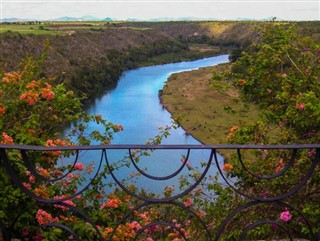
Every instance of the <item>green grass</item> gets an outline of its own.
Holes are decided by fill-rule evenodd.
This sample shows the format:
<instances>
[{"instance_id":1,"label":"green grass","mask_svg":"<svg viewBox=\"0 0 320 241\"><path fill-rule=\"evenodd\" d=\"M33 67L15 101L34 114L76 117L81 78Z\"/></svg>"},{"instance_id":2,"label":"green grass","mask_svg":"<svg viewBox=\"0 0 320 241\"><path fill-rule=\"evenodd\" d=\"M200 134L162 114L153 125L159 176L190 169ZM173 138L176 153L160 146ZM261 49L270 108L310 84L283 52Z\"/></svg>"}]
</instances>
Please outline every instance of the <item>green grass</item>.
<instances>
[{"instance_id":1,"label":"green grass","mask_svg":"<svg viewBox=\"0 0 320 241\"><path fill-rule=\"evenodd\" d=\"M16 32L22 34L27 34L46 35L53 35L58 33L58 31L54 31L46 29L46 26L41 25L34 25L28 24L24 25L12 24L1 24L0 27L0 33L4 33L9 31L14 32ZM43 27L43 29L39 28L41 26Z\"/></svg>"},{"instance_id":2,"label":"green grass","mask_svg":"<svg viewBox=\"0 0 320 241\"><path fill-rule=\"evenodd\" d=\"M171 76L163 89L163 93L161 98L164 105L169 112L173 115L174 119L180 119L181 126L186 130L186 132L205 144L214 144L227 143L227 137L229 129L234 125L238 125L241 123L247 123L258 119L260 113L257 106L249 103L247 110L240 99L237 90L226 82L225 83L226 88L214 88L210 87L210 81L212 77L212 72L213 68L224 69L229 65L221 65L216 67L212 67L202 68L198 70L179 73Z\"/></svg>"},{"instance_id":3,"label":"green grass","mask_svg":"<svg viewBox=\"0 0 320 241\"><path fill-rule=\"evenodd\" d=\"M22 34L48 35L54 35L58 34L63 35L68 35L71 31L90 30L101 30L109 28L124 28L139 31L150 29L151 28L135 27L123 27L116 22L109 23L107 22L79 22L44 22L40 25L41 24L30 24L26 23L20 24L17 23L7 24L6 23L0 24L0 33L11 32L16 32Z\"/></svg>"}]
</instances>

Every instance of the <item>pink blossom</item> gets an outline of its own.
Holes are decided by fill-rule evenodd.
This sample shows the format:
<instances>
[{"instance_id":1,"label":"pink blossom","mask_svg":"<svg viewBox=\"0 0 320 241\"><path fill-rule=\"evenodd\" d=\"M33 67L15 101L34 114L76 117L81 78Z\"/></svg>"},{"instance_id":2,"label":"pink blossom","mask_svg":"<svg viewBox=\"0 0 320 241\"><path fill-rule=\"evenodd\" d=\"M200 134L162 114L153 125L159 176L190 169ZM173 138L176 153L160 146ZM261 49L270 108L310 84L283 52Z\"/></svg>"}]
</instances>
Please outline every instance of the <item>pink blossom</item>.
<instances>
[{"instance_id":1,"label":"pink blossom","mask_svg":"<svg viewBox=\"0 0 320 241\"><path fill-rule=\"evenodd\" d=\"M267 198L270 196L270 192L268 191L261 191L261 193L262 197Z\"/></svg>"},{"instance_id":2,"label":"pink blossom","mask_svg":"<svg viewBox=\"0 0 320 241\"><path fill-rule=\"evenodd\" d=\"M189 197L184 203L185 208L186 207L190 207L193 203L193 202Z\"/></svg>"},{"instance_id":3,"label":"pink blossom","mask_svg":"<svg viewBox=\"0 0 320 241\"><path fill-rule=\"evenodd\" d=\"M28 183L23 182L22 184L26 189L30 190L31 189L31 185Z\"/></svg>"},{"instance_id":4,"label":"pink blossom","mask_svg":"<svg viewBox=\"0 0 320 241\"><path fill-rule=\"evenodd\" d=\"M311 149L308 153L309 158L310 157L314 155L316 153L312 150Z\"/></svg>"},{"instance_id":5,"label":"pink blossom","mask_svg":"<svg viewBox=\"0 0 320 241\"><path fill-rule=\"evenodd\" d=\"M147 241L153 241L153 240L150 236L149 238L148 236Z\"/></svg>"},{"instance_id":6,"label":"pink blossom","mask_svg":"<svg viewBox=\"0 0 320 241\"><path fill-rule=\"evenodd\" d=\"M37 220L40 225L50 223L57 222L60 220L57 218L53 218L50 214L45 211L41 209L40 208L37 212L36 217Z\"/></svg>"},{"instance_id":7,"label":"pink blossom","mask_svg":"<svg viewBox=\"0 0 320 241\"><path fill-rule=\"evenodd\" d=\"M75 166L76 169L80 171L82 171L84 167L85 166L81 163L76 163Z\"/></svg>"},{"instance_id":8,"label":"pink blossom","mask_svg":"<svg viewBox=\"0 0 320 241\"><path fill-rule=\"evenodd\" d=\"M44 237L40 236L42 235L38 233L35 237L34 240L36 241L40 241L44 240Z\"/></svg>"},{"instance_id":9,"label":"pink blossom","mask_svg":"<svg viewBox=\"0 0 320 241\"><path fill-rule=\"evenodd\" d=\"M284 78L288 77L287 76L287 74L283 73L282 76Z\"/></svg>"},{"instance_id":10,"label":"pink blossom","mask_svg":"<svg viewBox=\"0 0 320 241\"><path fill-rule=\"evenodd\" d=\"M191 222L190 220L186 220L184 224L186 225L184 226L188 226L192 223Z\"/></svg>"},{"instance_id":11,"label":"pink blossom","mask_svg":"<svg viewBox=\"0 0 320 241\"><path fill-rule=\"evenodd\" d=\"M5 144L13 144L13 138L9 136L9 135L4 132L2 134L3 141L0 143Z\"/></svg>"},{"instance_id":12,"label":"pink blossom","mask_svg":"<svg viewBox=\"0 0 320 241\"><path fill-rule=\"evenodd\" d=\"M289 222L292 218L292 216L289 210L287 208L286 211L285 211L280 214L280 220L281 220L285 222Z\"/></svg>"},{"instance_id":13,"label":"pink blossom","mask_svg":"<svg viewBox=\"0 0 320 241\"><path fill-rule=\"evenodd\" d=\"M305 108L305 104L303 103L297 105L298 110L303 110Z\"/></svg>"},{"instance_id":14,"label":"pink blossom","mask_svg":"<svg viewBox=\"0 0 320 241\"><path fill-rule=\"evenodd\" d=\"M63 210L64 211L68 210L68 207L56 204L54 206L55 208L59 208ZM67 204L71 206L77 206L70 200L66 200L62 202L66 204ZM59 200L65 198L65 196L63 195L61 196L56 196L55 195L54 200Z\"/></svg>"},{"instance_id":15,"label":"pink blossom","mask_svg":"<svg viewBox=\"0 0 320 241\"><path fill-rule=\"evenodd\" d=\"M29 179L30 184L31 183L35 183L36 179L34 176L30 176Z\"/></svg>"}]
</instances>

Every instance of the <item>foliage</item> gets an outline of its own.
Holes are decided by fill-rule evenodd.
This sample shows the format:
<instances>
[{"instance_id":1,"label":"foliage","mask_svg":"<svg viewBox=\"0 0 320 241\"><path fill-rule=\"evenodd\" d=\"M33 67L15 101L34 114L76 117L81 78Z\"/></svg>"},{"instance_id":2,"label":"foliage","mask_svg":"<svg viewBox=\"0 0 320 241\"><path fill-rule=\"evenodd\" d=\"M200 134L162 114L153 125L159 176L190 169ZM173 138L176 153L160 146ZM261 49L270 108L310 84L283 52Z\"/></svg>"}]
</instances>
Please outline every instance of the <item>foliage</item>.
<instances>
[{"instance_id":1,"label":"foliage","mask_svg":"<svg viewBox=\"0 0 320 241\"><path fill-rule=\"evenodd\" d=\"M319 123L320 119L320 84L319 80L320 72L320 45L311 38L302 36L298 34L294 25L270 25L261 30L263 35L260 41L247 49L247 52L242 52L241 57L234 63L232 72L229 76L234 85L238 87L245 101L254 102L260 105L263 118L256 122L240 124L231 128L228 135L228 142L234 144L266 144L319 143L320 133ZM259 150L245 151L240 154L236 154L228 160L232 168L230 175L238 180L236 184L239 189L251 196L262 197L273 197L287 192L302 180L315 157L315 150L302 150L297 153L290 169L286 170L287 166L291 165L292 152L282 150L274 151ZM296 194L294 198L286 199L292 205L291 208L285 204L274 212L269 212L271 216L283 213L280 219L290 227L295 237L301 237L310 238L310 231L306 226L303 217L294 210L301 210L303 214L309 217L313 225L313 232L318 232L320 219L312 214L309 210L319 210L319 167L316 167L315 172L304 188ZM269 180L261 180L251 174L275 177ZM261 228L258 236L264 238L269 231ZM255 216L263 215L262 211L255 210ZM247 170L239 162L239 156L243 160L243 164ZM274 237L282 237L279 233ZM275 225L274 230L279 226Z\"/></svg>"},{"instance_id":2,"label":"foliage","mask_svg":"<svg viewBox=\"0 0 320 241\"><path fill-rule=\"evenodd\" d=\"M1 164L0 168L1 201L0 220L5 226L16 229L17 237L21 239L33 238L37 240L66 240L74 238L57 226L49 229L44 226L53 223L70 227L85 240L96 240L99 233L104 239L121 240L131 240L145 224L150 227L141 234L141 240L168 240L177 241L181 235L194 240L206 240L206 233L202 233L203 225L191 212L196 214L203 219L210 234L214 235L228 213L234 210L247 200L233 192L231 187L224 187L217 175L208 175L198 188L182 198L179 203L170 202L165 204L145 205L134 211L132 207L140 206L142 202L117 189L107 195L105 190L114 184L102 181L110 173L106 167L96 178L91 188L76 196L77 190L86 185L94 167L93 163L83 163L76 161L69 161L65 166L59 162L75 158L76 152L47 151L43 152L33 151L27 152L35 173L30 172L21 162L23 154L13 150L7 153L11 165L19 174L25 190L30 190L39 198L60 200L59 204L49 207L40 206L14 187ZM228 136L229 142L239 144L293 143L319 142L319 132L319 46L310 39L297 36L293 28L276 26L266 28L262 42L251 48L251 53L243 53L234 65L233 74L234 85L240 87L244 99L257 102L264 108L265 118L258 122L253 122L247 125L239 124L231 129ZM0 85L0 127L2 144L26 144L52 146L89 145L92 141L107 144L112 139L113 133L123 130L122 126L108 122L99 115L86 115L82 110L81 101L61 84L54 84L54 80L43 77L41 70L42 59L35 62L29 58L21 67L19 71L2 74ZM303 150L296 154L294 165L290 170L285 170L292 158L290 152L285 150L275 151L258 150L235 153L221 169L240 191L247 195L265 199L276 196L287 191L303 178L315 155L315 150ZM295 236L310 238L310 232L301 213L309 218L316 232L319 227L319 173L315 173L313 179L308 181L303 189L295 197L287 199L289 204L280 202L273 205L267 202L263 202L234 216L225 228L222 240L237 240L241 231L239 225L249 224L253 219L258 220L270 218L290 227ZM126 63L131 67L134 61L140 61L151 55L173 51L175 46L168 46L158 43L157 50L145 46L146 55L141 54L134 49L120 54L116 51L110 51L108 57L114 60L115 64ZM278 225L268 225L253 229L249 236L253 239L260 238L268 239L279 238L283 236ZM190 174L180 179L181 191L199 176L200 171L189 166ZM166 127L154 138L149 140L148 144L159 144L169 133L170 127ZM90 222L83 221L76 213L76 207L80 209L99 225L96 229ZM252 174L277 176L273 181L261 181L247 174L248 169ZM72 122L70 138L59 139L61 129ZM87 123L92 121L103 126L103 133L95 131L89 132ZM134 151L133 158L138 162L140 157L150 155L146 150ZM129 165L128 157L113 164L112 169ZM172 186L168 186L162 194L166 199L174 195ZM278 138L269 134L274 125L279 125ZM155 222L163 219L174 226L161 225ZM140 190L144 196L155 198L154 194ZM66 177L53 184L48 179ZM130 212L131 216L122 222L123 215ZM131 185L130 190L137 193L137 188ZM90 77L89 68L84 76ZM183 232L179 234L176 229L179 227ZM238 162L240 156L243 164Z\"/></svg>"},{"instance_id":3,"label":"foliage","mask_svg":"<svg viewBox=\"0 0 320 241\"><path fill-rule=\"evenodd\" d=\"M82 111L81 100L72 92L66 90L63 84L53 85L53 79L48 79L41 77L41 66L45 57L44 55L36 61L29 58L22 65L19 71L1 74L0 91L0 127L1 133L0 144L24 144L42 146L64 146L89 144L93 141L108 144L111 139L113 133L124 129L119 125L107 122L98 115L87 115ZM8 157L12 166L19 174L24 185L27 190L33 190L38 197L47 198L62 195L63 189L66 194L86 180L78 174L68 177L75 182L67 187L60 182L56 185L45 185L37 179L58 177L69 168L56 164L63 153L56 151L44 153L34 152L28 153L33 167L40 176L36 177L22 163L22 154L13 150L8 152ZM0 169L1 202L0 217L4 225L10 228L29 232L28 227L37 214L35 201L31 200L14 185L1 164ZM73 139L59 139L61 130L71 123L74 123L70 131L73 135ZM88 122L94 122L103 127L103 133L96 131L88 133L86 126ZM73 166L78 171L83 169L82 163L78 163ZM90 172L90 163L85 169ZM75 153L66 153L67 157ZM46 213L48 223L49 217Z\"/></svg>"}]
</instances>

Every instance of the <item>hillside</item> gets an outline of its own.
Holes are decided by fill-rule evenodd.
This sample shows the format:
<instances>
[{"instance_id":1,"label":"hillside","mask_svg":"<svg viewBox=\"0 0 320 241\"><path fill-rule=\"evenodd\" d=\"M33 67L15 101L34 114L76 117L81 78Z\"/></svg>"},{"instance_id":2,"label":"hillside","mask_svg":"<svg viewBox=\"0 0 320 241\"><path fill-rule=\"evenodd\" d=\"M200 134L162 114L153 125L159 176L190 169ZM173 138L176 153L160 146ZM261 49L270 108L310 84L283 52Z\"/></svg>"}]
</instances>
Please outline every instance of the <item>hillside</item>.
<instances>
[{"instance_id":1,"label":"hillside","mask_svg":"<svg viewBox=\"0 0 320 241\"><path fill-rule=\"evenodd\" d=\"M62 22L35 23L1 24L3 30L0 36L0 72L11 71L18 69L20 61L30 56L38 56L42 54L47 42L49 45L47 52L48 56L44 70L43 75L49 77L56 76L56 82L62 82L80 94L84 93L89 97L93 97L105 89L115 85L119 76L124 70L134 68L139 66L179 61L204 57L228 52L232 49L245 47L259 38L255 30L257 26L271 23L259 22L121 22L117 23L99 22L68 23ZM309 30L314 34L319 33L318 29L309 24Z\"/></svg>"}]
</instances>

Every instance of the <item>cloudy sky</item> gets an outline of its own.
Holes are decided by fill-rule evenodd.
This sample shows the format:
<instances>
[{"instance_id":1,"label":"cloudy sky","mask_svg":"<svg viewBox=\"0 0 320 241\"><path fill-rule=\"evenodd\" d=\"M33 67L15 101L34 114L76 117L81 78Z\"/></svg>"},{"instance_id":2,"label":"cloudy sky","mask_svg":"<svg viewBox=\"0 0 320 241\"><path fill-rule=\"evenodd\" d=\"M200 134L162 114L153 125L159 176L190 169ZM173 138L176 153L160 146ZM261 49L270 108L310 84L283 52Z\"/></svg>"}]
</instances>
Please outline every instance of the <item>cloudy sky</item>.
<instances>
[{"instance_id":1,"label":"cloudy sky","mask_svg":"<svg viewBox=\"0 0 320 241\"><path fill-rule=\"evenodd\" d=\"M28 0L0 0L0 18L29 18L42 20L45 19L52 19L65 16L79 17L89 15L101 18L110 17L113 19L124 19L132 18L144 20L154 18L177 18L184 17L207 18L212 18L224 20L229 20L242 18L263 19L274 17L285 20L320 20L320 0L223 0L122 0Z\"/></svg>"}]
</instances>

